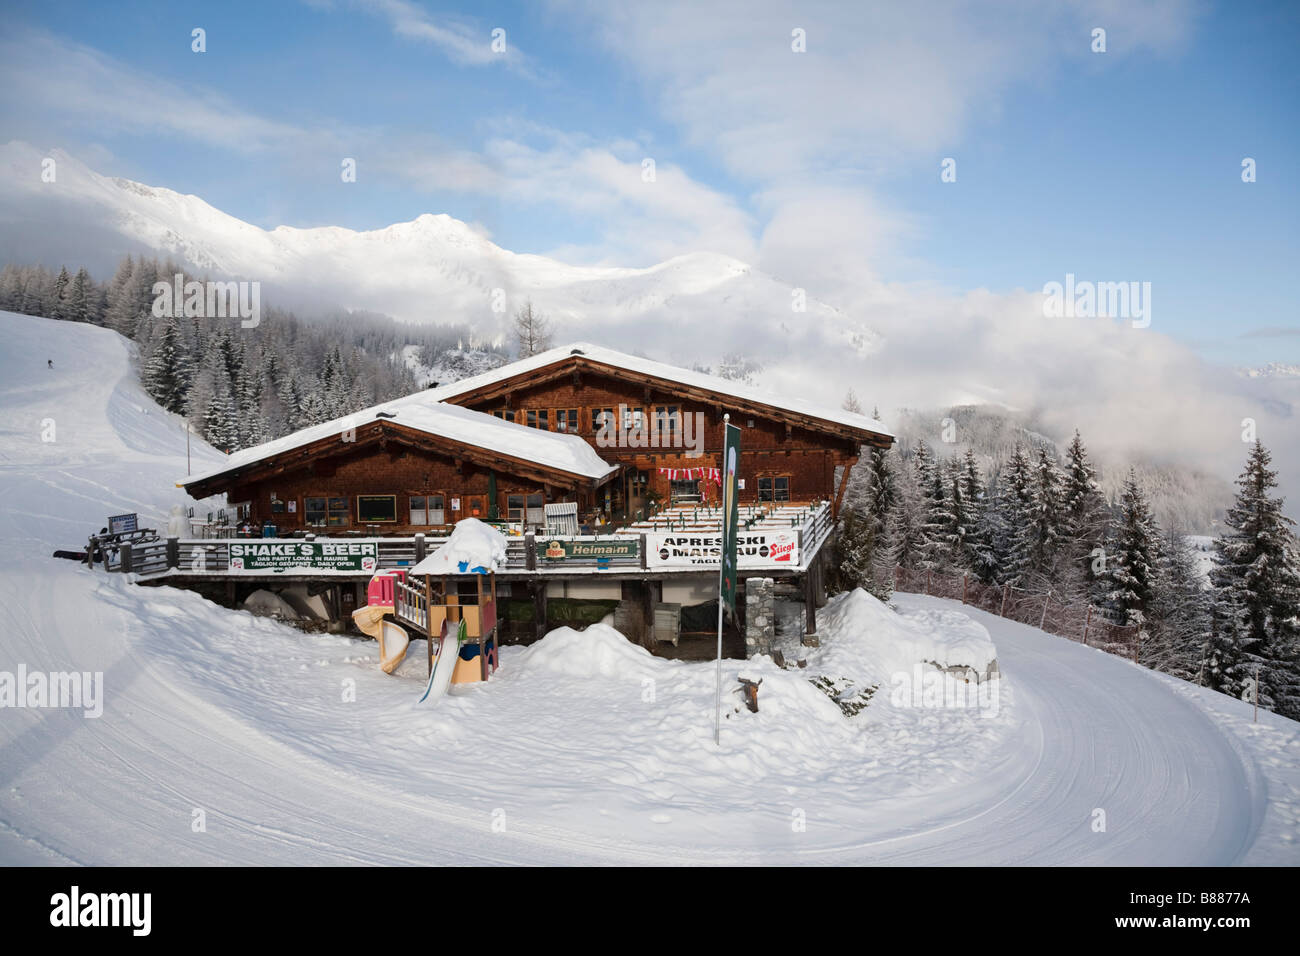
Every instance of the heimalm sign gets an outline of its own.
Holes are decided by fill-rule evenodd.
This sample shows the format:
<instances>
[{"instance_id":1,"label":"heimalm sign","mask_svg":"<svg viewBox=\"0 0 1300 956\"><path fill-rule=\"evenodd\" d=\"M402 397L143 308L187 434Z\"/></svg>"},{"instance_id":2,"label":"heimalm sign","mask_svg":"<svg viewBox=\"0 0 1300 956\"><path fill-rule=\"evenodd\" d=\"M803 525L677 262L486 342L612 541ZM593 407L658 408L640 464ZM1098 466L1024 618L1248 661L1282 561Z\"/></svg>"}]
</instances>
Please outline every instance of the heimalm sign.
<instances>
[{"instance_id":1,"label":"heimalm sign","mask_svg":"<svg viewBox=\"0 0 1300 956\"><path fill-rule=\"evenodd\" d=\"M229 566L231 570L255 570L282 571L294 569L349 571L372 573L378 568L378 545L375 541L277 542L242 542L232 541L229 546L230 552Z\"/></svg>"},{"instance_id":2,"label":"heimalm sign","mask_svg":"<svg viewBox=\"0 0 1300 956\"><path fill-rule=\"evenodd\" d=\"M636 558L638 554L638 542L634 540L626 541L586 541L560 540L556 539L549 542L541 553L545 559L554 561L576 559Z\"/></svg>"}]
</instances>

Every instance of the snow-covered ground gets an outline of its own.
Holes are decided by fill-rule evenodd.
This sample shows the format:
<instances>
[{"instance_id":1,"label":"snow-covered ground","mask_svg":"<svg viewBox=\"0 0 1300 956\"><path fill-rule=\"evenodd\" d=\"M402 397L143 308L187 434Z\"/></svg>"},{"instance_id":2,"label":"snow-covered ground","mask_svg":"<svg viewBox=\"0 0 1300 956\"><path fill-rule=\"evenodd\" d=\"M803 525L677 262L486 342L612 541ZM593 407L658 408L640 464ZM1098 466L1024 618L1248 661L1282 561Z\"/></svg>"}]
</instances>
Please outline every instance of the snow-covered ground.
<instances>
[{"instance_id":1,"label":"snow-covered ground","mask_svg":"<svg viewBox=\"0 0 1300 956\"><path fill-rule=\"evenodd\" d=\"M422 643L393 677L380 672L374 643L307 633L170 588L145 588L47 556L55 546L75 547L111 513L136 509L160 521L181 493L171 485L184 468L184 430L135 387L122 340L102 330L2 314L0 488L12 545L0 552L0 671L103 671L105 700L99 719L71 710L0 709L0 863L752 863L1059 864L1298 863L1297 724L1264 713L1254 725L1247 706L1026 627L939 600L900 594L898 615L857 591L821 611L822 648L806 650L806 669L780 670L768 660L726 663L722 747L713 746L713 665L656 659L605 626L557 631L529 649L504 647L498 677L423 708L414 705L424 684ZM938 670L913 658L983 668L995 654L1003 675L971 706L932 706L923 683ZM741 675L762 681L755 715L731 692ZM56 419L58 441L40 442L40 421ZM220 454L193 443L205 467ZM840 704L809 681L821 676Z\"/></svg>"}]
</instances>

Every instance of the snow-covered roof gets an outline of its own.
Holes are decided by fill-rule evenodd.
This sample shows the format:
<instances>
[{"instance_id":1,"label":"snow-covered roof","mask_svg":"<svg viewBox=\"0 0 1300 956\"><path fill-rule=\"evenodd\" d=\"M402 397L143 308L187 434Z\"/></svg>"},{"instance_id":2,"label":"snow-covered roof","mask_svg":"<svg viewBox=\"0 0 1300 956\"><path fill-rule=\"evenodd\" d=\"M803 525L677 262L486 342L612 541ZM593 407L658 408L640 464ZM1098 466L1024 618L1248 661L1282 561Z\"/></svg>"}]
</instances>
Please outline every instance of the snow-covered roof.
<instances>
[{"instance_id":1,"label":"snow-covered roof","mask_svg":"<svg viewBox=\"0 0 1300 956\"><path fill-rule=\"evenodd\" d=\"M574 356L580 356L591 361L735 398L747 403L779 409L850 428L866 430L892 438L894 434L878 420L864 415L799 399L775 395L758 387L700 372L689 370L587 343L574 343L548 350L481 374L429 390L440 401L457 398L511 378L563 362Z\"/></svg>"},{"instance_id":2,"label":"snow-covered roof","mask_svg":"<svg viewBox=\"0 0 1300 956\"><path fill-rule=\"evenodd\" d=\"M178 481L179 486L189 486L333 436L341 436L348 428L359 428L377 421L385 421L460 443L468 448L475 448L528 461L548 469L594 480L602 479L618 469L600 458L590 444L576 435L551 432L499 419L491 415L438 401L429 389L336 419L303 429L263 444L243 449L230 455L220 467Z\"/></svg>"}]
</instances>

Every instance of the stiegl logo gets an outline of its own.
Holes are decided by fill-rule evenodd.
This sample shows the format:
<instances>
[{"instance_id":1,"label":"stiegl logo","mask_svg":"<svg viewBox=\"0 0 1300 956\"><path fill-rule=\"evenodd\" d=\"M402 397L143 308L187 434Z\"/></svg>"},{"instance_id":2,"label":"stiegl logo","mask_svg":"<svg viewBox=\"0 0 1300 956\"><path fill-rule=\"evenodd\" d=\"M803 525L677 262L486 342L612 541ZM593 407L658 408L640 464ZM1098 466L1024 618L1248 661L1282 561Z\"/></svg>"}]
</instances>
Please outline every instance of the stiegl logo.
<instances>
[{"instance_id":1,"label":"stiegl logo","mask_svg":"<svg viewBox=\"0 0 1300 956\"><path fill-rule=\"evenodd\" d=\"M151 929L151 893L81 893L78 886L73 885L69 893L57 893L52 896L50 922L53 927L131 927L134 936L149 936Z\"/></svg>"}]
</instances>

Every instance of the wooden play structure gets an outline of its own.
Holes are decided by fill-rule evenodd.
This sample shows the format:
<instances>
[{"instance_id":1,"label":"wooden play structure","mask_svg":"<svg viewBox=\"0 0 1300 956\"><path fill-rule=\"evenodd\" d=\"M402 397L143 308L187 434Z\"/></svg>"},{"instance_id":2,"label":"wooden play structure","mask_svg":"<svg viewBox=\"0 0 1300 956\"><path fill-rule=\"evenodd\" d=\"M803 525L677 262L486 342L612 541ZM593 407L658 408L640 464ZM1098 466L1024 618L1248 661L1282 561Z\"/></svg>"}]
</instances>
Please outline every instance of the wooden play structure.
<instances>
[{"instance_id":1,"label":"wooden play structure","mask_svg":"<svg viewBox=\"0 0 1300 956\"><path fill-rule=\"evenodd\" d=\"M423 582L412 585L404 568L376 573L368 587L368 604L352 614L360 630L380 641L381 668L392 674L404 656L407 644L413 635L427 638L428 677L432 688L436 667L444 672L440 686L487 681L499 664L498 618L495 571L423 576ZM467 578L474 583L473 593L463 593L461 585ZM455 662L450 675L445 674L446 663Z\"/></svg>"}]
</instances>

